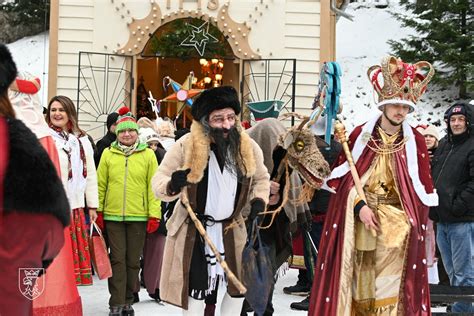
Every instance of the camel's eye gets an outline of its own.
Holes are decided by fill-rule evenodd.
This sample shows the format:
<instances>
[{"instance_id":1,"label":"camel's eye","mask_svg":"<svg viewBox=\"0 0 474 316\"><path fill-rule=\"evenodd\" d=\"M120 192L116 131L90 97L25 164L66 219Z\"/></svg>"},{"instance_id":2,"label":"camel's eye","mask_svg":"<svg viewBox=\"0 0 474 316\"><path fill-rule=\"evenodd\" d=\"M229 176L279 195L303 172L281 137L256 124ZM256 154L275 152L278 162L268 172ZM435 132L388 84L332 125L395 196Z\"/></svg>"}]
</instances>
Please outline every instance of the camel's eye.
<instances>
[{"instance_id":1,"label":"camel's eye","mask_svg":"<svg viewBox=\"0 0 474 316\"><path fill-rule=\"evenodd\" d=\"M297 140L294 145L296 151L300 152L304 150L305 146L305 144L303 140Z\"/></svg>"}]
</instances>

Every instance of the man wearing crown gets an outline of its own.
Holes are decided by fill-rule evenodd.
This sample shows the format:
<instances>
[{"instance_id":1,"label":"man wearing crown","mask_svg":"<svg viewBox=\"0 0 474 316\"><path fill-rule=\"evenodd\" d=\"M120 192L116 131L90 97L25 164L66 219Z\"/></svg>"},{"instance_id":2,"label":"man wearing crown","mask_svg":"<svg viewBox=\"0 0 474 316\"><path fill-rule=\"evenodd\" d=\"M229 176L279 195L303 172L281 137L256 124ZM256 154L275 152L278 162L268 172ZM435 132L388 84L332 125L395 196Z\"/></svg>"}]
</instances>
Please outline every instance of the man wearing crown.
<instances>
[{"instance_id":1,"label":"man wearing crown","mask_svg":"<svg viewBox=\"0 0 474 316\"><path fill-rule=\"evenodd\" d=\"M409 65L391 56L383 59L382 65L369 67L368 74L378 96L378 109L382 112L364 124L355 128L349 138L349 147L351 154L348 159L343 151L338 158L327 183L328 187L333 193L329 205L322 236L311 296L309 315L430 315L430 304L424 241L428 217L428 207L437 205L438 201L430 175L429 157L423 136L406 122L406 116L415 110L417 100L424 92L434 73L432 66L427 61ZM352 158L361 182L354 179L349 167ZM355 181L359 182L361 191L357 191Z\"/></svg>"}]
</instances>

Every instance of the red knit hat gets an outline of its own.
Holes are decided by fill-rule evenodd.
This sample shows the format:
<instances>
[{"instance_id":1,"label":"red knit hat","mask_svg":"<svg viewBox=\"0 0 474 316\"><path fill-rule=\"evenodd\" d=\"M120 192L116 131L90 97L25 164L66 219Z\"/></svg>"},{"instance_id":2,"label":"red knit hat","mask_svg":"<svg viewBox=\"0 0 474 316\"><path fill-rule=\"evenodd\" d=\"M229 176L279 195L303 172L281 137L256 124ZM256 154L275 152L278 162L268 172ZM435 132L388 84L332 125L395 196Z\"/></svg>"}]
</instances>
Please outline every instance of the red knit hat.
<instances>
[{"instance_id":1,"label":"red knit hat","mask_svg":"<svg viewBox=\"0 0 474 316\"><path fill-rule=\"evenodd\" d=\"M139 127L137 123L135 118L128 107L124 106L120 108L118 112L120 116L117 120L116 133L117 134L126 129L132 129L138 131Z\"/></svg>"}]
</instances>

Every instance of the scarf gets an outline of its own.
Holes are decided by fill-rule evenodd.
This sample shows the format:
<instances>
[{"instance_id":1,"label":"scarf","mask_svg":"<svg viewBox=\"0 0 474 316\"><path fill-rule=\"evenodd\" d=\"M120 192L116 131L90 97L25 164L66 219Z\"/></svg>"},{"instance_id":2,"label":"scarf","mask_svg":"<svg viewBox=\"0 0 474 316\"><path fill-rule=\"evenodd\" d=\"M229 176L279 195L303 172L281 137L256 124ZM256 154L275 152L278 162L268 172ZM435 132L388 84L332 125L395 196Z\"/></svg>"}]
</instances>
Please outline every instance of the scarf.
<instances>
[{"instance_id":1,"label":"scarf","mask_svg":"<svg viewBox=\"0 0 474 316\"><path fill-rule=\"evenodd\" d=\"M68 196L76 192L81 192L85 189L87 174L87 165L85 153L83 146L79 138L74 135L54 126L50 125L50 133L53 138L58 149L63 151L67 154L68 162L68 181L67 188Z\"/></svg>"},{"instance_id":2,"label":"scarf","mask_svg":"<svg viewBox=\"0 0 474 316\"><path fill-rule=\"evenodd\" d=\"M232 171L225 167L222 173L216 156L212 150L209 158L208 179L208 183L206 199L206 205L203 216L206 220L205 224L206 232L209 237L216 247L222 257L225 261L225 254L222 222L232 216L234 209L235 196L237 193L237 176L232 173ZM207 270L205 270L194 278L199 279L195 283L190 275L190 296L196 299L203 299L219 286L227 284L225 278L224 270L218 262L214 253L206 242L202 242L196 241L194 251L203 254L200 255L193 253L193 259L196 258L194 269L200 270L198 262L205 262L207 267L201 267ZM202 287L196 283L206 282L203 278L207 272L207 288Z\"/></svg>"},{"instance_id":3,"label":"scarf","mask_svg":"<svg viewBox=\"0 0 474 316\"><path fill-rule=\"evenodd\" d=\"M206 232L216 247L223 259L225 260L225 252L223 238L223 232L222 221L228 219L232 214L234 210L234 204L237 188L237 177L231 173L233 172L224 167L222 173L216 157L213 151L211 151L209 162L208 187L205 211L205 215L212 217L216 221L211 225L206 225ZM207 243L205 243L205 255L207 264L209 283L209 287L205 294L210 294L212 290L215 290L218 279L220 284L224 284L220 282L225 282L224 275L224 270L218 262L215 255Z\"/></svg>"},{"instance_id":4,"label":"scarf","mask_svg":"<svg viewBox=\"0 0 474 316\"><path fill-rule=\"evenodd\" d=\"M112 146L124 153L125 156L129 156L133 154L137 148L139 144L139 141L137 137L137 141L133 144L129 146L127 146L121 143L117 140L112 144Z\"/></svg>"}]
</instances>

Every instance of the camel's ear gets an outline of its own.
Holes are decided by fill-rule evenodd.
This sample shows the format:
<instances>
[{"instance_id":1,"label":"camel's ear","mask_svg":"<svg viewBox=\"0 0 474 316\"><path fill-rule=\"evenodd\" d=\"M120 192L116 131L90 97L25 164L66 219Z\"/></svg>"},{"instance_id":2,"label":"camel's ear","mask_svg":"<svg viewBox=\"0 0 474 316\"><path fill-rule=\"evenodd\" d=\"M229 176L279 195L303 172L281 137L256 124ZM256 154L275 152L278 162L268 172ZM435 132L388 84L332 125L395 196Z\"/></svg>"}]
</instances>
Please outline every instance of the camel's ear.
<instances>
[{"instance_id":1,"label":"camel's ear","mask_svg":"<svg viewBox=\"0 0 474 316\"><path fill-rule=\"evenodd\" d=\"M293 132L289 131L283 135L281 135L281 146L286 150L288 149L293 142L294 140Z\"/></svg>"}]
</instances>

